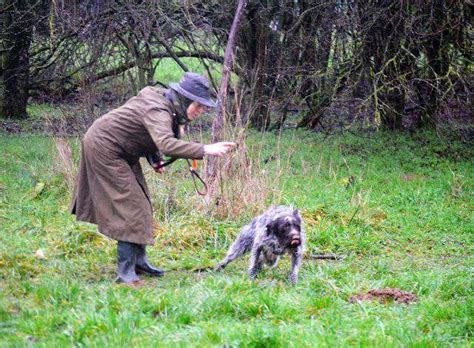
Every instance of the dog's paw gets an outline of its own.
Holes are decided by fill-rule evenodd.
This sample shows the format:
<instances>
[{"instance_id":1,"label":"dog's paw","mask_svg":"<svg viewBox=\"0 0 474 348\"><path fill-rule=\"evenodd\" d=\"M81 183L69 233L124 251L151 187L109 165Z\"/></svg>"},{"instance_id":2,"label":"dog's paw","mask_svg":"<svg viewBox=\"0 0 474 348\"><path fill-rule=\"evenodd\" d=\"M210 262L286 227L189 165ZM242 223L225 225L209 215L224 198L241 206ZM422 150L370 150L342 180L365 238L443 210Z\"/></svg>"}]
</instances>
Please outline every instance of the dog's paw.
<instances>
[{"instance_id":1,"label":"dog's paw","mask_svg":"<svg viewBox=\"0 0 474 348\"><path fill-rule=\"evenodd\" d=\"M257 275L257 271L255 270L250 270L248 273L248 275L250 279L250 280L254 281L255 280Z\"/></svg>"},{"instance_id":2,"label":"dog's paw","mask_svg":"<svg viewBox=\"0 0 474 348\"><path fill-rule=\"evenodd\" d=\"M289 278L288 276L288 281L292 284L296 284L298 280L298 275L294 273L290 273Z\"/></svg>"}]
</instances>

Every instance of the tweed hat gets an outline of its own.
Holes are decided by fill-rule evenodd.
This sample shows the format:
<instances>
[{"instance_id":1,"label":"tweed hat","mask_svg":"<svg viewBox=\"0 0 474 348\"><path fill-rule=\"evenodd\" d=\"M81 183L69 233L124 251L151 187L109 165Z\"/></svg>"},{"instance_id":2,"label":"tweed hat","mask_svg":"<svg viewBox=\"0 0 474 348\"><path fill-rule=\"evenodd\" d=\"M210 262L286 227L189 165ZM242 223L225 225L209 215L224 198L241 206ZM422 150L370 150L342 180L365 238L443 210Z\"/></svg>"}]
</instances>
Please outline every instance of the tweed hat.
<instances>
[{"instance_id":1,"label":"tweed hat","mask_svg":"<svg viewBox=\"0 0 474 348\"><path fill-rule=\"evenodd\" d=\"M183 77L179 83L171 83L170 88L182 95L192 100L209 107L214 108L217 106L217 103L211 99L210 95L209 84L207 78L199 74L191 72L186 72Z\"/></svg>"}]
</instances>

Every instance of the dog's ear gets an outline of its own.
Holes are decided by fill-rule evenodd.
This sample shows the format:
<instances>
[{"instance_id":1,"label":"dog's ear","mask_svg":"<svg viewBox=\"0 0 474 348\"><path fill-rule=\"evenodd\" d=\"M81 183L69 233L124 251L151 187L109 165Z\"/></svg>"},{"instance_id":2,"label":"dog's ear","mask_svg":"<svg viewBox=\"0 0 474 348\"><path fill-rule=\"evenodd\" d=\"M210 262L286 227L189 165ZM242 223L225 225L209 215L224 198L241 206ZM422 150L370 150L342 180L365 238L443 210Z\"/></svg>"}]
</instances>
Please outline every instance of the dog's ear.
<instances>
[{"instance_id":1,"label":"dog's ear","mask_svg":"<svg viewBox=\"0 0 474 348\"><path fill-rule=\"evenodd\" d=\"M294 208L293 215L298 222L301 223L301 217L298 210L296 208L295 210Z\"/></svg>"},{"instance_id":2,"label":"dog's ear","mask_svg":"<svg viewBox=\"0 0 474 348\"><path fill-rule=\"evenodd\" d=\"M272 221L266 225L266 232L267 236L274 234L277 222L275 219L274 221Z\"/></svg>"}]
</instances>

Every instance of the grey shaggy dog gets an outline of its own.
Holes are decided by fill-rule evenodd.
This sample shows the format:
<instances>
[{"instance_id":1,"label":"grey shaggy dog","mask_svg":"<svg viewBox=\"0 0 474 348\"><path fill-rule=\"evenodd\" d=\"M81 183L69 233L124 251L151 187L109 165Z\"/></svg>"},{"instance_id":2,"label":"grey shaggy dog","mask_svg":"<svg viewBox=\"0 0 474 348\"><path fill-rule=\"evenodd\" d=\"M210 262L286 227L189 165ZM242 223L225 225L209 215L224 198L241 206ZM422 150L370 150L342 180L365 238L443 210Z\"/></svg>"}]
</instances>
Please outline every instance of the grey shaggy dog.
<instances>
[{"instance_id":1,"label":"grey shaggy dog","mask_svg":"<svg viewBox=\"0 0 474 348\"><path fill-rule=\"evenodd\" d=\"M248 273L251 279L255 279L257 273L261 270L264 263L271 267L275 267L281 255L288 253L291 255L291 271L289 275L289 281L293 283L297 282L299 269L303 256L305 244L305 236L302 219L298 211L290 207L282 206L272 207L264 213L255 218L247 225L243 227L240 234L229 249L225 258L216 266L215 270L220 271L232 261L250 251L251 255Z\"/></svg>"}]
</instances>

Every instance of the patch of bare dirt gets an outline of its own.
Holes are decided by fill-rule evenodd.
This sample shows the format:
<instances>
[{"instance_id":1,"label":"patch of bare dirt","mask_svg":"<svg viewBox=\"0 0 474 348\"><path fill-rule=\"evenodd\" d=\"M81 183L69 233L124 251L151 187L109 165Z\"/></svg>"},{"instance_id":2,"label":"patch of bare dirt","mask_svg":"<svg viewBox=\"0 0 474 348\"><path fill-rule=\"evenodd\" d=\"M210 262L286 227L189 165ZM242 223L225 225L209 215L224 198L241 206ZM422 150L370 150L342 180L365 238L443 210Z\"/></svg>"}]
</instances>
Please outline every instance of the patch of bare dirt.
<instances>
[{"instance_id":1,"label":"patch of bare dirt","mask_svg":"<svg viewBox=\"0 0 474 348\"><path fill-rule=\"evenodd\" d=\"M382 303L386 303L392 301L401 304L408 304L413 303L419 301L416 295L410 292L404 291L397 288L386 288L381 290L373 289L364 294L360 294L354 295L349 298L349 303L355 303L363 301L372 301L377 300Z\"/></svg>"}]
</instances>

